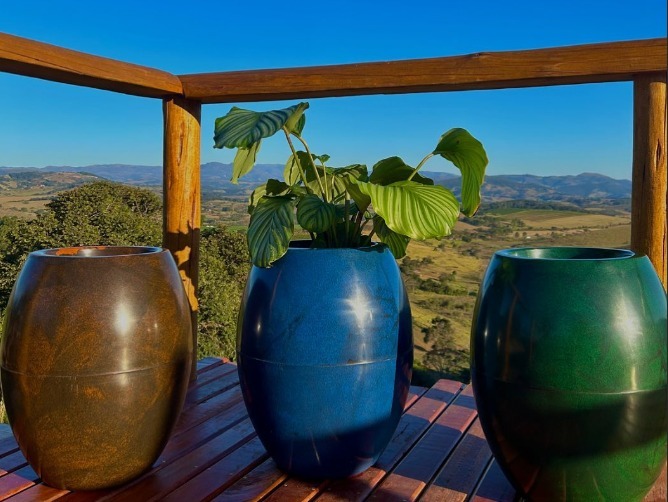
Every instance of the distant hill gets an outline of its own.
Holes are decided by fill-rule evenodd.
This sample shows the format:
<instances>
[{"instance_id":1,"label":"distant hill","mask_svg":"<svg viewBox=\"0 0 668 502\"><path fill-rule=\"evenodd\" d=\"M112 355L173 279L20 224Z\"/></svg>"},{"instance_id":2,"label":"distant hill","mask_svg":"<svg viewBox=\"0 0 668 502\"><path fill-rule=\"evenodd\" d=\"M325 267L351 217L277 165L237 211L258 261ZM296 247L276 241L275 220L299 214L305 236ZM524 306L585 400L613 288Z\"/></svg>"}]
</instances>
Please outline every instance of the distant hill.
<instances>
[{"instance_id":1,"label":"distant hill","mask_svg":"<svg viewBox=\"0 0 668 502\"><path fill-rule=\"evenodd\" d=\"M584 200L625 199L631 196L631 181L614 179L601 174L585 173L574 176L498 175L486 177L482 196L491 201L520 200L560 201L573 202ZM141 166L118 164L77 167L65 166L48 166L44 168L22 168L0 167L0 189L35 186L52 184L56 188L70 184L76 185L101 178L134 185L147 186L162 186L162 166ZM283 166L276 164L259 164L235 186L229 181L232 169L230 164L211 162L202 165L201 174L203 192L214 191L219 195L244 195L269 178L282 178ZM451 189L458 195L460 191L460 177L454 174L438 172L424 172L437 183Z\"/></svg>"},{"instance_id":2,"label":"distant hill","mask_svg":"<svg viewBox=\"0 0 668 502\"><path fill-rule=\"evenodd\" d=\"M19 168L14 169L0 168L0 193L15 190L31 190L38 189L43 193L55 193L76 187L80 185L101 179L100 177L83 172L49 172L42 169L35 169L23 170Z\"/></svg>"}]
</instances>

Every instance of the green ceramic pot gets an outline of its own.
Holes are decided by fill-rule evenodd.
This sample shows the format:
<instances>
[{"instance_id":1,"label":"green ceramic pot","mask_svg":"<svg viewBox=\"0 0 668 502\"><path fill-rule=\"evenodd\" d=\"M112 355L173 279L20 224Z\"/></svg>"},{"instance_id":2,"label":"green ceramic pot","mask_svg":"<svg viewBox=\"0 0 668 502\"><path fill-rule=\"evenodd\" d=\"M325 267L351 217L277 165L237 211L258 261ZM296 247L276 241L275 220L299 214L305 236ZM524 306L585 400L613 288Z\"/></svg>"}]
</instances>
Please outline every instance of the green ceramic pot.
<instances>
[{"instance_id":1,"label":"green ceramic pot","mask_svg":"<svg viewBox=\"0 0 668 502\"><path fill-rule=\"evenodd\" d=\"M612 500L627 501L642 500L659 475L666 458L667 400L666 294L648 258L625 250L582 248L528 248L499 251L493 256L483 281L474 314L471 347L471 371L480 420L495 457L514 486L532 500Z\"/></svg>"}]
</instances>

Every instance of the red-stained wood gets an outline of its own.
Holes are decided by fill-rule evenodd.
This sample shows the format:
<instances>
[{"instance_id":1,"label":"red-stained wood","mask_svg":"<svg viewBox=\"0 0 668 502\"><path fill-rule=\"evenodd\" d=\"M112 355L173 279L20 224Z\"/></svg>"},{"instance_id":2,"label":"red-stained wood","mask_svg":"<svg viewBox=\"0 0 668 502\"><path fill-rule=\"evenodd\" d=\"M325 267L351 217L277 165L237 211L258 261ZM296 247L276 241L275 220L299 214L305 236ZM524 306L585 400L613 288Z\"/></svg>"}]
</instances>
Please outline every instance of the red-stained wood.
<instances>
[{"instance_id":1,"label":"red-stained wood","mask_svg":"<svg viewBox=\"0 0 668 502\"><path fill-rule=\"evenodd\" d=\"M516 491L503 473L496 460L492 460L492 462L484 476L474 495L471 500L473 502L513 502L516 497Z\"/></svg>"},{"instance_id":2,"label":"red-stained wood","mask_svg":"<svg viewBox=\"0 0 668 502\"><path fill-rule=\"evenodd\" d=\"M262 499L287 479L287 474L280 470L272 459L268 459L233 484L222 493L213 499L214 502L254 502Z\"/></svg>"},{"instance_id":3,"label":"red-stained wood","mask_svg":"<svg viewBox=\"0 0 668 502\"><path fill-rule=\"evenodd\" d=\"M44 484L37 484L11 497L11 502L33 502L37 501L44 502L49 502L60 498L69 493L67 491L54 488Z\"/></svg>"},{"instance_id":4,"label":"red-stained wood","mask_svg":"<svg viewBox=\"0 0 668 502\"><path fill-rule=\"evenodd\" d=\"M151 472L129 485L109 500L115 500L133 502L140 500L144 501L160 499L178 488L182 485L226 456L231 454L256 436L250 420L246 420L203 445L159 469Z\"/></svg>"},{"instance_id":5,"label":"red-stained wood","mask_svg":"<svg viewBox=\"0 0 668 502\"><path fill-rule=\"evenodd\" d=\"M291 478L286 480L274 491L266 498L262 502L306 502L310 501L323 492L330 483L326 480L321 481L315 480L303 480Z\"/></svg>"},{"instance_id":6,"label":"red-stained wood","mask_svg":"<svg viewBox=\"0 0 668 502\"><path fill-rule=\"evenodd\" d=\"M18 450L18 445L13 435L10 435L0 440L0 457L2 457L12 453Z\"/></svg>"},{"instance_id":7,"label":"red-stained wood","mask_svg":"<svg viewBox=\"0 0 668 502\"><path fill-rule=\"evenodd\" d=\"M198 360L196 367L197 367L198 375L202 376L201 375L207 371L225 363L230 362L226 358L212 357L208 357Z\"/></svg>"},{"instance_id":8,"label":"red-stained wood","mask_svg":"<svg viewBox=\"0 0 668 502\"><path fill-rule=\"evenodd\" d=\"M466 434L433 482L427 489L421 499L426 502L462 502L466 500L479 481L491 459L491 452L485 438L478 419L476 419L468 430Z\"/></svg>"},{"instance_id":9,"label":"red-stained wood","mask_svg":"<svg viewBox=\"0 0 668 502\"><path fill-rule=\"evenodd\" d=\"M227 407L226 407L218 414L204 422L200 423L186 431L179 434L175 434L168 443L157 462L169 462L202 445L231 428L237 425L247 418L247 413L243 402L237 402Z\"/></svg>"},{"instance_id":10,"label":"red-stained wood","mask_svg":"<svg viewBox=\"0 0 668 502\"><path fill-rule=\"evenodd\" d=\"M218 414L221 410L221 406L228 407L237 403L242 402L242 394L238 385L201 403L194 407L185 409L182 413L176 427L176 433L192 428Z\"/></svg>"},{"instance_id":11,"label":"red-stained wood","mask_svg":"<svg viewBox=\"0 0 668 502\"><path fill-rule=\"evenodd\" d=\"M411 451L374 492L369 500L385 501L390 502L413 501L417 499L448 456L458 443L477 415L471 386L468 386L445 410Z\"/></svg>"},{"instance_id":12,"label":"red-stained wood","mask_svg":"<svg viewBox=\"0 0 668 502\"><path fill-rule=\"evenodd\" d=\"M239 385L236 367L231 365L224 365L218 369L205 373L196 380L197 385L191 385L186 398L185 407L189 408L213 398L214 396L222 393Z\"/></svg>"},{"instance_id":13,"label":"red-stained wood","mask_svg":"<svg viewBox=\"0 0 668 502\"><path fill-rule=\"evenodd\" d=\"M34 485L34 481L26 479L18 475L12 473L8 473L1 477L0 478L0 500L4 500Z\"/></svg>"},{"instance_id":14,"label":"red-stained wood","mask_svg":"<svg viewBox=\"0 0 668 502\"><path fill-rule=\"evenodd\" d=\"M22 453L18 449L10 454L0 458L0 469L6 472L12 472L25 466L27 463Z\"/></svg>"},{"instance_id":15,"label":"red-stained wood","mask_svg":"<svg viewBox=\"0 0 668 502\"><path fill-rule=\"evenodd\" d=\"M0 71L65 83L107 90L140 96L159 98L175 94L182 95L182 87L179 78L164 71L71 50L0 32Z\"/></svg>"},{"instance_id":16,"label":"red-stained wood","mask_svg":"<svg viewBox=\"0 0 668 502\"><path fill-rule=\"evenodd\" d=\"M452 57L369 63L197 74L179 76L186 97L208 103L243 102L362 95L515 88L603 82L630 81L640 73L666 71L666 38L606 43L542 49L502 52L486 52Z\"/></svg>"},{"instance_id":17,"label":"red-stained wood","mask_svg":"<svg viewBox=\"0 0 668 502\"><path fill-rule=\"evenodd\" d=\"M668 483L667 472L668 466L664 465L662 472L657 481L646 497L645 496L644 502L664 502L668 501Z\"/></svg>"},{"instance_id":18,"label":"red-stained wood","mask_svg":"<svg viewBox=\"0 0 668 502\"><path fill-rule=\"evenodd\" d=\"M268 455L260 440L256 437L235 450L188 481L180 485L176 490L161 498L165 501L182 502L186 500L207 500L221 492L240 479L254 468L268 459Z\"/></svg>"},{"instance_id":19,"label":"red-stained wood","mask_svg":"<svg viewBox=\"0 0 668 502\"><path fill-rule=\"evenodd\" d=\"M418 398L425 389L413 388L397 432L376 465L353 479L312 482L292 479L280 471L269 457L255 434L240 396L238 385L219 394L210 384L219 380L221 389L230 384L229 375L235 375L233 363L209 368L211 378L217 374L220 378L203 379L191 387L208 388L214 397L201 402L191 401L191 419L186 419L175 432L160 458L149 472L128 485L106 491L73 493L54 489L40 483L19 452L13 451L0 459L8 469L0 470L0 499L12 496L12 500L56 500L82 502L101 500L162 500L275 501L351 501L371 498L375 500L434 500L443 501L472 499L478 502L513 500L514 491L491 456L477 419L466 429L475 413L471 387L461 390L461 383L442 380ZM662 477L645 501L665 501L665 468ZM199 408L207 408L206 413L193 413Z\"/></svg>"},{"instance_id":20,"label":"red-stained wood","mask_svg":"<svg viewBox=\"0 0 668 502\"><path fill-rule=\"evenodd\" d=\"M327 489L318 500L327 501L345 500L349 501L365 499L382 480L400 461L443 411L459 394L462 386L459 382L440 380L430 389L412 406L403 415L390 443L381 455L377 463L357 477L333 482L327 485Z\"/></svg>"}]
</instances>

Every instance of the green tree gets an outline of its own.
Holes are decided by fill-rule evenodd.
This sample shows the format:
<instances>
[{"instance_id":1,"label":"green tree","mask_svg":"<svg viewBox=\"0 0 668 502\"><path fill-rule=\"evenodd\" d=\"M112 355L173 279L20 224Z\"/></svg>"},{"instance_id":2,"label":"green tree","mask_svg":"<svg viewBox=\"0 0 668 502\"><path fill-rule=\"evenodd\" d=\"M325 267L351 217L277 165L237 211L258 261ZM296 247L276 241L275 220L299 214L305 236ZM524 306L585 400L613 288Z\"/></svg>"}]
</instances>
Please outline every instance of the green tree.
<instances>
[{"instance_id":1,"label":"green tree","mask_svg":"<svg viewBox=\"0 0 668 502\"><path fill-rule=\"evenodd\" d=\"M4 311L15 280L28 254L33 251L46 248L85 245L159 245L161 241L161 200L149 190L107 182L95 182L59 194L47 205L47 209L31 221L14 218L0 218L0 308Z\"/></svg>"},{"instance_id":2,"label":"green tree","mask_svg":"<svg viewBox=\"0 0 668 502\"><path fill-rule=\"evenodd\" d=\"M94 244L107 245L159 245L162 239L161 228L161 199L149 190L108 182L95 182L61 193L47 205L58 224L52 228L52 236L61 246Z\"/></svg>"},{"instance_id":3,"label":"green tree","mask_svg":"<svg viewBox=\"0 0 668 502\"><path fill-rule=\"evenodd\" d=\"M198 331L198 358L213 355L234 359L236 354L235 349L237 318L244 286L250 266L250 258L246 241L245 233L229 231L223 225L204 230L201 237L200 258L200 271L198 291L199 302Z\"/></svg>"}]
</instances>

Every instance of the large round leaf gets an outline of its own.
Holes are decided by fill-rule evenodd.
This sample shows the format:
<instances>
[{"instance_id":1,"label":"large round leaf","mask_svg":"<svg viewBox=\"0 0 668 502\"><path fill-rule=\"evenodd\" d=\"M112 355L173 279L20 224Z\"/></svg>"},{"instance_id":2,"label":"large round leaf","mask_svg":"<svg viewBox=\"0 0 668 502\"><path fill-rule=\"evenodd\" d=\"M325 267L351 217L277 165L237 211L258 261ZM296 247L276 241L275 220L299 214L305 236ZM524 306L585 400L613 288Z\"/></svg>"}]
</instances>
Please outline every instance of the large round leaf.
<instances>
[{"instance_id":1,"label":"large round leaf","mask_svg":"<svg viewBox=\"0 0 668 502\"><path fill-rule=\"evenodd\" d=\"M262 197L266 195L282 195L287 194L291 187L284 182L274 179L269 179L265 184L261 185L254 189L249 198L248 214L252 214L255 208Z\"/></svg>"},{"instance_id":2,"label":"large round leaf","mask_svg":"<svg viewBox=\"0 0 668 502\"><path fill-rule=\"evenodd\" d=\"M419 240L442 237L450 234L459 214L459 203L450 191L439 185L426 185L411 181L402 181L386 186L358 182L359 190L370 196L375 212L383 218L390 229L400 234Z\"/></svg>"},{"instance_id":3,"label":"large round leaf","mask_svg":"<svg viewBox=\"0 0 668 502\"><path fill-rule=\"evenodd\" d=\"M410 238L404 235L392 231L386 224L382 217L376 215L373 219L373 226L375 233L382 243L386 244L396 259L402 258L406 253L406 249L409 242Z\"/></svg>"},{"instance_id":4,"label":"large round leaf","mask_svg":"<svg viewBox=\"0 0 668 502\"><path fill-rule=\"evenodd\" d=\"M323 232L329 229L333 226L336 215L336 209L333 204L323 201L320 197L311 194L302 197L297 206L297 221L302 228L308 231L318 233Z\"/></svg>"},{"instance_id":5,"label":"large round leaf","mask_svg":"<svg viewBox=\"0 0 668 502\"><path fill-rule=\"evenodd\" d=\"M294 199L290 196L262 196L259 201L251 217L247 235L248 244L253 264L259 267L268 267L287 252L288 246L294 232Z\"/></svg>"},{"instance_id":6,"label":"large round leaf","mask_svg":"<svg viewBox=\"0 0 668 502\"><path fill-rule=\"evenodd\" d=\"M310 106L305 101L289 108L264 112L256 112L234 107L224 116L217 118L215 122L214 143L214 148L233 148L237 147L248 148L259 140L273 135L287 124L290 131L299 129L301 115Z\"/></svg>"},{"instance_id":7,"label":"large round leaf","mask_svg":"<svg viewBox=\"0 0 668 502\"><path fill-rule=\"evenodd\" d=\"M462 172L462 212L468 216L474 215L480 204L481 197L480 190L483 181L488 160L487 155L481 143L466 130L461 128L455 128L446 132L441 138L433 153L440 155L453 163Z\"/></svg>"},{"instance_id":8,"label":"large round leaf","mask_svg":"<svg viewBox=\"0 0 668 502\"><path fill-rule=\"evenodd\" d=\"M432 185L434 184L433 180L422 176L418 173L413 174L415 169L405 163L400 157L394 156L382 160L375 164L369 177L370 182L381 185L388 185L395 182L407 180L412 174L412 180L423 184Z\"/></svg>"}]
</instances>

